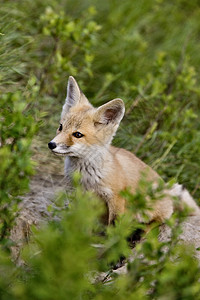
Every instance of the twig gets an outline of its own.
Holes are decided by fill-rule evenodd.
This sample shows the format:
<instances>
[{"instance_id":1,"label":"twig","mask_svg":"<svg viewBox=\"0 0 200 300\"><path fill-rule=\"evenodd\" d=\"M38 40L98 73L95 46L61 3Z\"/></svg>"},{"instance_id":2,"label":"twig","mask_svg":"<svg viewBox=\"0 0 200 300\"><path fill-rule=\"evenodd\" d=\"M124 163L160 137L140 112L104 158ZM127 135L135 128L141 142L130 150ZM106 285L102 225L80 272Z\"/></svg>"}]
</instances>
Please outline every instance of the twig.
<instances>
[{"instance_id":1,"label":"twig","mask_svg":"<svg viewBox=\"0 0 200 300\"><path fill-rule=\"evenodd\" d=\"M192 197L194 195L197 190L200 186L200 182L198 182L195 187L193 191L191 193Z\"/></svg>"},{"instance_id":2,"label":"twig","mask_svg":"<svg viewBox=\"0 0 200 300\"><path fill-rule=\"evenodd\" d=\"M139 94L136 98L134 102L132 104L129 109L128 108L125 114L125 117L127 117L138 104L141 100L145 98L143 95ZM151 80L145 87L143 91L146 92L147 89L151 86L152 82Z\"/></svg>"},{"instance_id":3,"label":"twig","mask_svg":"<svg viewBox=\"0 0 200 300\"><path fill-rule=\"evenodd\" d=\"M151 131L152 129L158 121L166 109L167 107L165 106L157 115L155 119L151 124L151 125L147 130L145 134L144 134L142 139L138 145L137 146L134 152L137 153L138 151L141 147L145 141L147 137Z\"/></svg>"},{"instance_id":4,"label":"twig","mask_svg":"<svg viewBox=\"0 0 200 300\"><path fill-rule=\"evenodd\" d=\"M177 141L175 139L168 147L162 156L155 161L152 165L153 170L154 169L159 166L159 165L167 156Z\"/></svg>"}]
</instances>

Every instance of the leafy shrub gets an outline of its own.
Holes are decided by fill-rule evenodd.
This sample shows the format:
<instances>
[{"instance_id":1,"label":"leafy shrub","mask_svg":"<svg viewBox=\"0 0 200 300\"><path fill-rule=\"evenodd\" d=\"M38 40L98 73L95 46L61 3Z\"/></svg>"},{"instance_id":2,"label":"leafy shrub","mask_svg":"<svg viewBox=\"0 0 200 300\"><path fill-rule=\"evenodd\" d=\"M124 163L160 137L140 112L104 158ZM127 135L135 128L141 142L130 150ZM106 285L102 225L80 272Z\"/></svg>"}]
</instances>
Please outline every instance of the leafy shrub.
<instances>
[{"instance_id":1,"label":"leafy shrub","mask_svg":"<svg viewBox=\"0 0 200 300\"><path fill-rule=\"evenodd\" d=\"M141 227L134 218L132 212L136 209L142 213L146 209L145 202L145 195L138 190L137 195L131 195L127 190L123 195L128 199L132 208L127 214L118 218L115 226L107 227L105 237L98 234L102 227L97 220L102 212L99 201L91 194L84 192L76 179L74 192L71 196L70 208L62 210L56 213L61 219L52 222L39 230L34 230L34 235L31 241L24 251L23 257L29 269L28 274L26 269L19 270L14 279L11 275L7 278L13 282L7 292L7 299L106 299L118 299L131 298L148 299L164 297L169 297L173 299L191 299L198 296L200 290L199 277L199 266L197 262L191 255L193 251L192 247L177 245L177 238L180 233L180 225L176 220L177 216L170 219L167 224L172 228L172 240L164 242L158 242L158 226L156 226L145 236L145 240L137 245L132 254L127 238L133 230ZM118 276L113 270L111 266L116 264L122 255L126 257L132 255L132 259L128 263L128 274ZM62 194L58 197L60 205L66 200L66 195ZM148 195L155 201L149 184Z\"/></svg>"},{"instance_id":2,"label":"leafy shrub","mask_svg":"<svg viewBox=\"0 0 200 300\"><path fill-rule=\"evenodd\" d=\"M19 200L18 196L28 190L28 176L33 174L33 165L30 160L31 153L30 152L30 147L33 136L37 128L31 113L26 110L28 103L24 101L23 96L21 92L16 92L14 93L8 93L3 95L0 99L0 113L1 125L0 123L1 141L0 155L1 163L1 173L0 180L1 188L0 192L1 204L1 227L0 234L1 240L7 236L17 208L16 204Z\"/></svg>"},{"instance_id":3,"label":"leafy shrub","mask_svg":"<svg viewBox=\"0 0 200 300\"><path fill-rule=\"evenodd\" d=\"M31 153L30 148L32 139L38 127L34 120L34 106L32 103L38 92L38 87L31 84L31 79L28 81L23 77L26 71L26 65L21 61L19 61L17 55L24 55L26 49L19 44L20 35L18 31L19 20L13 18L13 14L3 14L3 10L0 14L3 15L0 22L1 32L1 48L0 63L2 67L0 71L0 77L4 85L1 87L0 104L0 157L1 163L0 186L0 216L1 220L0 231L0 239L5 245L17 211L17 204L20 200L19 196L28 190L29 176L33 174L33 163L31 160ZM21 40L22 44L26 38L22 36ZM12 25L16 27L16 32L13 31ZM21 79L22 86L17 85Z\"/></svg>"}]
</instances>

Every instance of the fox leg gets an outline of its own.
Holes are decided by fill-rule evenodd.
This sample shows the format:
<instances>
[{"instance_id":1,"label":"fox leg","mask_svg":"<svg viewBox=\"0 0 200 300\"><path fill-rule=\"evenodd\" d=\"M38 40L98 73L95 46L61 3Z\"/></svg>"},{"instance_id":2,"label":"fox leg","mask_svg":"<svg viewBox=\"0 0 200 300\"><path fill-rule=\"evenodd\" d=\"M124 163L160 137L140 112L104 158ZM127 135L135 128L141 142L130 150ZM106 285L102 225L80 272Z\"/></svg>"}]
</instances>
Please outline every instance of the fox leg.
<instances>
[{"instance_id":1,"label":"fox leg","mask_svg":"<svg viewBox=\"0 0 200 300\"><path fill-rule=\"evenodd\" d=\"M147 214L149 215L150 219L149 221L151 222L154 221L161 223L165 222L165 220L169 219L173 213L174 210L173 205L173 201L170 196L167 195L161 200L156 201L152 208L153 208L151 212L150 210Z\"/></svg>"},{"instance_id":2,"label":"fox leg","mask_svg":"<svg viewBox=\"0 0 200 300\"><path fill-rule=\"evenodd\" d=\"M114 222L117 216L115 207L112 202L109 202L108 205L108 225L113 224L114 224Z\"/></svg>"},{"instance_id":3,"label":"fox leg","mask_svg":"<svg viewBox=\"0 0 200 300\"><path fill-rule=\"evenodd\" d=\"M117 216L124 213L125 211L125 200L119 196L114 195L109 201L108 204L108 224L113 224Z\"/></svg>"},{"instance_id":4,"label":"fox leg","mask_svg":"<svg viewBox=\"0 0 200 300\"><path fill-rule=\"evenodd\" d=\"M154 203L152 203L151 208L152 209L149 209L145 210L145 214L147 217L148 218L144 218L141 214L136 212L135 215L136 220L140 223L144 223L149 224L153 222L164 223L165 221L166 220L170 218L173 213L174 209L173 206L173 202L170 196L166 195L165 196L162 200L158 200Z\"/></svg>"}]
</instances>

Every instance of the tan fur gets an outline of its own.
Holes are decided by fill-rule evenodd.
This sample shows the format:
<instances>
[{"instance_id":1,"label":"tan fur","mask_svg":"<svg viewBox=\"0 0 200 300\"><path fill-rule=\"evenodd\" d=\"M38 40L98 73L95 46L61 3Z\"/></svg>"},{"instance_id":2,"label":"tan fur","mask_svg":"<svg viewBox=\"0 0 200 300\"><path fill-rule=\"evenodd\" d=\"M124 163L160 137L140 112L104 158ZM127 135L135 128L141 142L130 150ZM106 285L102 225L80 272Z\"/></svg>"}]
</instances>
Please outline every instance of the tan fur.
<instances>
[{"instance_id":1,"label":"tan fur","mask_svg":"<svg viewBox=\"0 0 200 300\"><path fill-rule=\"evenodd\" d=\"M108 209L108 221L109 225L115 218L118 215L125 212L126 206L125 199L120 196L120 192L126 188L130 188L132 193L135 193L142 175L146 174L146 180L151 181L156 187L160 179L159 175L143 162L130 152L123 149L114 147L110 145L113 137L116 132L125 110L123 101L120 99L115 99L96 109L89 102L85 96L80 90L77 83L73 77L69 77L67 96L62 112L61 117L62 130L57 132L57 136L48 144L54 144L53 152L58 155L63 155L67 156L65 164L65 172L67 177L70 178L71 173L76 170L81 172L83 186L88 190L94 191L98 196L104 200ZM172 195L178 196L180 199L194 209L195 214L200 214L200 211L192 198L189 194L182 199L181 198L181 188L179 184L177 187L167 191L165 197L154 203L152 210L148 212L149 217L149 221L157 221L161 222L170 217L173 212L173 206ZM77 138L72 135L76 132L83 134L83 137ZM142 221L141 217L136 213L137 218Z\"/></svg>"}]
</instances>

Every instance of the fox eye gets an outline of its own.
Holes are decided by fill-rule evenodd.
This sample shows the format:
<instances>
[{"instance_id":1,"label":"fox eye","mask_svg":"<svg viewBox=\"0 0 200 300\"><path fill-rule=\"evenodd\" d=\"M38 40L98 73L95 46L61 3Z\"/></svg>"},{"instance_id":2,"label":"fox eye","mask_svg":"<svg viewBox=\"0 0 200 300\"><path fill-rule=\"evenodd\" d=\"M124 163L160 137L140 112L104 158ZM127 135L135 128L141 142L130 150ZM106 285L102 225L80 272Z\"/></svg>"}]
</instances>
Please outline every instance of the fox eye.
<instances>
[{"instance_id":1,"label":"fox eye","mask_svg":"<svg viewBox=\"0 0 200 300\"><path fill-rule=\"evenodd\" d=\"M82 133L78 132L74 132L72 135L77 138L80 138L84 136Z\"/></svg>"},{"instance_id":2,"label":"fox eye","mask_svg":"<svg viewBox=\"0 0 200 300\"><path fill-rule=\"evenodd\" d=\"M58 131L62 131L63 127L61 123L58 130Z\"/></svg>"}]
</instances>

